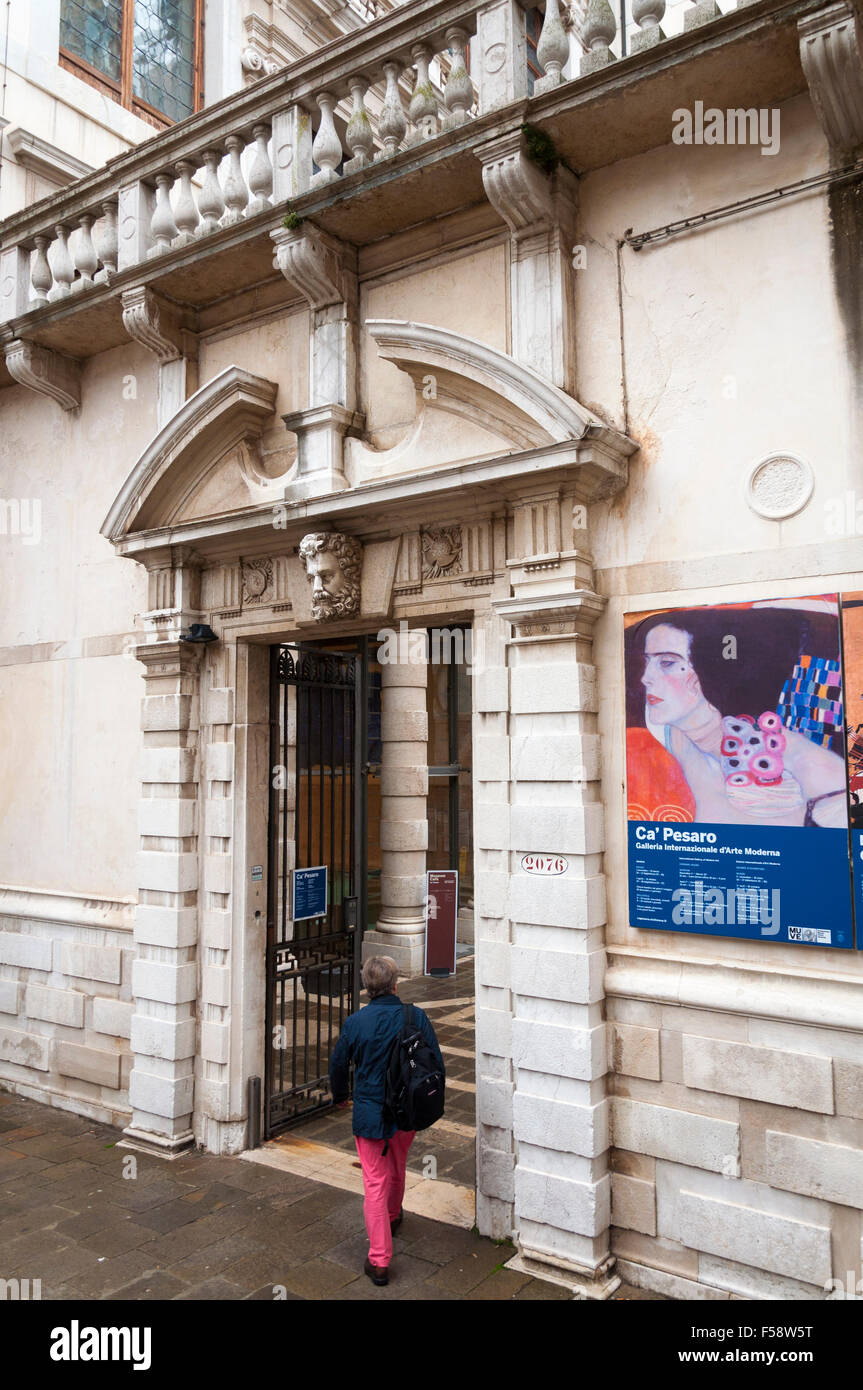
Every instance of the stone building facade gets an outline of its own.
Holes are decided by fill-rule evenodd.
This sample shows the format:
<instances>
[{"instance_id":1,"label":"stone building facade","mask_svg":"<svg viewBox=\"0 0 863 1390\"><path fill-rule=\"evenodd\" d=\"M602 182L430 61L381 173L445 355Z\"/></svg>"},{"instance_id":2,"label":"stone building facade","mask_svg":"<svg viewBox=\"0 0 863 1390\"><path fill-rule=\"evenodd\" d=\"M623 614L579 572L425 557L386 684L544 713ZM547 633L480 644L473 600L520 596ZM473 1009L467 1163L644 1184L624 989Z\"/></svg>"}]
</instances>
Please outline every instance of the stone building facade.
<instances>
[{"instance_id":1,"label":"stone building facade","mask_svg":"<svg viewBox=\"0 0 863 1390\"><path fill-rule=\"evenodd\" d=\"M472 639L472 831L477 991L477 1223L484 1234L515 1237L522 1259L601 1299L624 1277L678 1298L819 1297L861 1273L863 1182L863 969L858 951L634 929L627 905L623 618L631 612L863 589L860 535L827 533L824 505L855 492L860 455L859 194L863 60L860 16L845 0L761 0L727 11L699 0L674 38L659 29L662 5L636 4L629 56L615 60L611 11L588 7L582 57L550 0L530 74L527 13L517 0L416 0L256 78L33 204L14 207L0 227L0 438L5 516L0 684L4 723L0 955L0 1085L119 1125L130 1140L170 1156L192 1143L235 1154L249 1143L248 1079L265 1073L271 647L442 627L469 628ZM381 668L381 907L370 941L420 969L429 772L426 664L410 654ZM363 548L356 608L316 619L302 540L344 535ZM674 143L674 111L701 103L780 114L780 143ZM536 878L522 864L526 853L560 857L566 871ZM768 460L790 459L777 488ZM195 623L216 640L185 641Z\"/></svg>"}]
</instances>

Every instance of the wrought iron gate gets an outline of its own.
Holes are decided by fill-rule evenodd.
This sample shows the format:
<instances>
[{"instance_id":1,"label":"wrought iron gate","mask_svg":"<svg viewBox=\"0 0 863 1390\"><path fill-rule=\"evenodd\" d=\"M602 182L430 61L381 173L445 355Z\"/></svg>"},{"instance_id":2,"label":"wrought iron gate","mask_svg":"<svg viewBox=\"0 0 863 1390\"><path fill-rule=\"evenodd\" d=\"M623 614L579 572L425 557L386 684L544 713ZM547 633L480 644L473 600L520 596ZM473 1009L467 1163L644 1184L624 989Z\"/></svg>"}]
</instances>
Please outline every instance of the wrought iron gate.
<instances>
[{"instance_id":1,"label":"wrought iron gate","mask_svg":"<svg viewBox=\"0 0 863 1390\"><path fill-rule=\"evenodd\" d=\"M360 944L365 894L365 820L363 763L366 735L363 655L281 644L271 652L271 782L269 823L267 955L267 1034L264 1112L264 1137L332 1103L328 1079L329 1056L342 1026L359 997ZM325 913L297 921L292 896L292 869L327 866Z\"/></svg>"}]
</instances>

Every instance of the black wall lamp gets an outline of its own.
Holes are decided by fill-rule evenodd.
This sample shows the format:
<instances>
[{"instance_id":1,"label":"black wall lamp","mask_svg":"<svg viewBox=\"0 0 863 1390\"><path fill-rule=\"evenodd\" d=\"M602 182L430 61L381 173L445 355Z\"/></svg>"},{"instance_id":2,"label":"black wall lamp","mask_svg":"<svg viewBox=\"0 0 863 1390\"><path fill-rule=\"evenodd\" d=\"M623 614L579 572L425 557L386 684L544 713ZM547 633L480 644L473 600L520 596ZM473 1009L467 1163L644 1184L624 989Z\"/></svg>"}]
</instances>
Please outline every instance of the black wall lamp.
<instances>
[{"instance_id":1,"label":"black wall lamp","mask_svg":"<svg viewBox=\"0 0 863 1390\"><path fill-rule=\"evenodd\" d=\"M190 625L188 631L180 634L180 641L191 643L207 644L220 640L208 624L195 623Z\"/></svg>"}]
</instances>

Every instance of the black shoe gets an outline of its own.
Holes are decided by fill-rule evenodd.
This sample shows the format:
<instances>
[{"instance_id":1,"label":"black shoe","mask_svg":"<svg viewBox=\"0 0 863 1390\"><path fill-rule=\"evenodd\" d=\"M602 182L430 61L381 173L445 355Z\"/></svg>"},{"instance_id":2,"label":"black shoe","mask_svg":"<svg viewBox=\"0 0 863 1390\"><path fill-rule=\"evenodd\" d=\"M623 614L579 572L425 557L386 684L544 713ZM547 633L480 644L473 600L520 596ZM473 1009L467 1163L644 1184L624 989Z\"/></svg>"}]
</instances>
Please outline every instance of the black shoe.
<instances>
[{"instance_id":1,"label":"black shoe","mask_svg":"<svg viewBox=\"0 0 863 1390\"><path fill-rule=\"evenodd\" d=\"M391 1235L395 1235L402 1223L403 1217L403 1209L399 1212L398 1216L390 1221L390 1225Z\"/></svg>"},{"instance_id":2,"label":"black shoe","mask_svg":"<svg viewBox=\"0 0 863 1390\"><path fill-rule=\"evenodd\" d=\"M366 1258L364 1266L364 1272L369 1277L376 1286L386 1286L388 1283L388 1267L375 1266Z\"/></svg>"}]
</instances>

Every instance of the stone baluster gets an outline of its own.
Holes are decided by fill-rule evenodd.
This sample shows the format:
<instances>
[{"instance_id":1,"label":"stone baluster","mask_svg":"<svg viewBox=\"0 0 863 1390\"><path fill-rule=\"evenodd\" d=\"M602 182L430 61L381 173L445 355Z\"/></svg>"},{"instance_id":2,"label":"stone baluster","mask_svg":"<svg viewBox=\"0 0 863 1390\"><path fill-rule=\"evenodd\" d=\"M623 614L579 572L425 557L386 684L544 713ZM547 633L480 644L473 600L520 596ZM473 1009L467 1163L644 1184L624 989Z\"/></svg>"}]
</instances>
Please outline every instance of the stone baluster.
<instances>
[{"instance_id":1,"label":"stone baluster","mask_svg":"<svg viewBox=\"0 0 863 1390\"><path fill-rule=\"evenodd\" d=\"M79 231L74 256L74 264L79 274L79 278L73 281L73 289L78 292L93 287L95 275L99 264L92 236L92 227L95 219L93 214L84 214L79 219Z\"/></svg>"},{"instance_id":2,"label":"stone baluster","mask_svg":"<svg viewBox=\"0 0 863 1390\"><path fill-rule=\"evenodd\" d=\"M160 172L155 178L156 188L156 200L151 221L151 233L155 243L147 253L149 258L155 257L168 251L178 234L178 230L174 220L170 197L170 193L174 180L174 175Z\"/></svg>"},{"instance_id":3,"label":"stone baluster","mask_svg":"<svg viewBox=\"0 0 863 1390\"><path fill-rule=\"evenodd\" d=\"M48 301L55 301L70 295L72 283L74 276L74 269L68 246L69 230L64 224L60 223L55 226L56 240L53 247L53 271L54 285L48 294Z\"/></svg>"},{"instance_id":4,"label":"stone baluster","mask_svg":"<svg viewBox=\"0 0 863 1390\"><path fill-rule=\"evenodd\" d=\"M608 0L590 0L582 32L583 39L589 51L580 59L580 75L585 75L602 68L615 61L615 56L610 50L610 45L618 31L614 14Z\"/></svg>"},{"instance_id":5,"label":"stone baluster","mask_svg":"<svg viewBox=\"0 0 863 1390\"><path fill-rule=\"evenodd\" d=\"M217 230L221 224L221 219L226 209L219 178L219 167L222 156L219 151L211 149L203 152L202 156L205 169L203 184L198 199L198 207L201 219L197 229L197 237L208 235Z\"/></svg>"},{"instance_id":6,"label":"stone baluster","mask_svg":"<svg viewBox=\"0 0 863 1390\"><path fill-rule=\"evenodd\" d=\"M352 157L343 165L343 173L347 175L368 166L372 162L374 151L374 137L368 113L365 107L365 97L370 84L365 76L358 75L350 79L349 86L353 99L352 114L347 126L345 140Z\"/></svg>"},{"instance_id":7,"label":"stone baluster","mask_svg":"<svg viewBox=\"0 0 863 1390\"><path fill-rule=\"evenodd\" d=\"M177 247L195 243L198 224L200 219L192 189L191 180L198 166L191 161L184 160L177 163L176 172L179 179L179 188L174 218L179 231L172 244Z\"/></svg>"},{"instance_id":8,"label":"stone baluster","mask_svg":"<svg viewBox=\"0 0 863 1390\"><path fill-rule=\"evenodd\" d=\"M376 158L381 159L390 158L397 154L407 131L407 121L403 107L398 83L402 64L392 61L383 65L386 81L386 91L378 121L378 133L383 147Z\"/></svg>"},{"instance_id":9,"label":"stone baluster","mask_svg":"<svg viewBox=\"0 0 863 1390\"><path fill-rule=\"evenodd\" d=\"M467 71L465 59L465 48L469 37L466 30L456 26L446 32L446 42L452 54L452 61L444 92L444 100L448 113L444 120L444 129L448 130L461 125L468 119L467 114L474 101L474 91L471 79Z\"/></svg>"},{"instance_id":10,"label":"stone baluster","mask_svg":"<svg viewBox=\"0 0 863 1390\"><path fill-rule=\"evenodd\" d=\"M97 236L96 250L102 268L95 275L96 282L105 283L117 272L118 254L118 209L116 200L107 199L101 204L103 216Z\"/></svg>"},{"instance_id":11,"label":"stone baluster","mask_svg":"<svg viewBox=\"0 0 863 1390\"><path fill-rule=\"evenodd\" d=\"M545 75L535 83L533 95L537 95L562 83L562 69L569 56L569 41L560 16L558 0L547 0L543 25L537 48L537 59Z\"/></svg>"},{"instance_id":12,"label":"stone baluster","mask_svg":"<svg viewBox=\"0 0 863 1390\"><path fill-rule=\"evenodd\" d=\"M271 196L273 189L273 171L268 148L271 130L269 125L261 123L253 127L253 136L255 143L253 160L249 173L249 186L252 196L245 215L249 217L272 208Z\"/></svg>"},{"instance_id":13,"label":"stone baluster","mask_svg":"<svg viewBox=\"0 0 863 1390\"><path fill-rule=\"evenodd\" d=\"M225 179L224 196L227 209L222 220L222 226L235 225L242 220L249 198L248 191L243 174L241 156L245 141L239 135L230 135L224 140L229 159L228 171Z\"/></svg>"},{"instance_id":14,"label":"stone baluster","mask_svg":"<svg viewBox=\"0 0 863 1390\"><path fill-rule=\"evenodd\" d=\"M425 139L433 138L439 133L438 102L430 77L429 66L433 56L433 50L426 44L420 43L413 46L411 54L416 70L416 78L408 113L413 129L406 143L413 144L418 143Z\"/></svg>"},{"instance_id":15,"label":"stone baluster","mask_svg":"<svg viewBox=\"0 0 863 1390\"><path fill-rule=\"evenodd\" d=\"M30 307L38 307L48 303L53 286L53 275L47 253L53 239L50 235L41 234L34 237L35 248L32 261L30 279L32 287L34 292L30 300Z\"/></svg>"},{"instance_id":16,"label":"stone baluster","mask_svg":"<svg viewBox=\"0 0 863 1390\"><path fill-rule=\"evenodd\" d=\"M664 40L666 36L661 27L661 21L666 11L666 0L633 0L632 7L633 19L640 27L638 32L632 36L630 48L633 53L652 47Z\"/></svg>"},{"instance_id":17,"label":"stone baluster","mask_svg":"<svg viewBox=\"0 0 863 1390\"><path fill-rule=\"evenodd\" d=\"M314 187L337 180L340 176L337 170L342 158L342 146L334 123L333 112L336 101L332 93L322 92L316 99L321 112L321 121L312 146L313 157L320 170L311 180L311 186Z\"/></svg>"}]
</instances>

